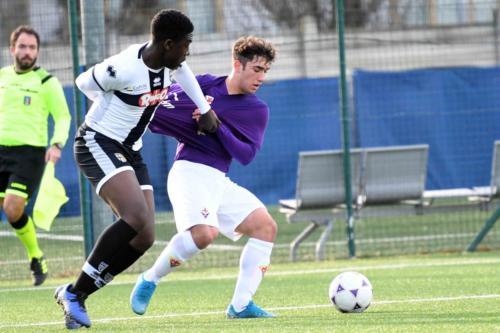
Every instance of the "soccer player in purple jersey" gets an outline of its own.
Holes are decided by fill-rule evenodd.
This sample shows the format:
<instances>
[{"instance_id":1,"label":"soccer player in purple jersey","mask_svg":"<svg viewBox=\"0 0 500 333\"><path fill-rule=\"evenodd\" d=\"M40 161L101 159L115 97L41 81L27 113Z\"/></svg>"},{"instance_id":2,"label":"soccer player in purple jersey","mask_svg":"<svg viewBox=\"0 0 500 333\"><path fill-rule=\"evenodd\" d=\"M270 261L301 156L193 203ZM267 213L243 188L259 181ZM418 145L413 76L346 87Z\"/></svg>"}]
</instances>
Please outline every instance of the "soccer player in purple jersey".
<instances>
[{"instance_id":1,"label":"soccer player in purple jersey","mask_svg":"<svg viewBox=\"0 0 500 333\"><path fill-rule=\"evenodd\" d=\"M277 225L261 201L246 189L232 182L226 175L233 158L245 165L251 162L261 146L269 115L268 106L254 94L262 84L275 56L275 49L270 43L262 39L251 36L238 39L233 46L232 70L229 76L215 77L211 75L197 76L199 84L222 122L214 134L198 135L196 121L200 114L196 107L178 86L173 85L166 101L159 106L149 127L153 132L175 137L179 142L175 161L169 173L167 186L175 217L177 232L151 268L140 275L131 295L131 308L137 314L144 314L158 282L175 268L211 244L220 233L236 242L243 235L250 237L240 257L240 271L233 297L227 311L227 318L262 318L275 316L252 303L252 299L268 267L277 229Z\"/></svg>"}]
</instances>

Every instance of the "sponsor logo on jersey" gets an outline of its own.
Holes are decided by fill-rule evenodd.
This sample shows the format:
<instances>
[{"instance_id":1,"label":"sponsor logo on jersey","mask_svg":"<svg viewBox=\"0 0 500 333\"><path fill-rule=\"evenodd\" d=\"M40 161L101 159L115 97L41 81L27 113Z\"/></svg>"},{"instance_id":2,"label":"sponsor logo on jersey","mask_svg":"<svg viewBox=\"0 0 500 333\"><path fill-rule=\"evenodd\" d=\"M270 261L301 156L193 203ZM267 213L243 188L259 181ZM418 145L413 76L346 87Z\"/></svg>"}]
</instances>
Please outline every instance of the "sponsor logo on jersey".
<instances>
[{"instance_id":1,"label":"sponsor logo on jersey","mask_svg":"<svg viewBox=\"0 0 500 333\"><path fill-rule=\"evenodd\" d=\"M123 89L124 91L129 92L136 92L143 91L149 88L147 84L141 84L143 85L133 86L128 86Z\"/></svg>"},{"instance_id":2,"label":"sponsor logo on jersey","mask_svg":"<svg viewBox=\"0 0 500 333\"><path fill-rule=\"evenodd\" d=\"M135 92L136 91L143 91L147 89L148 89L148 85L146 84L140 84L142 85L135 86L128 88Z\"/></svg>"},{"instance_id":3,"label":"sponsor logo on jersey","mask_svg":"<svg viewBox=\"0 0 500 333\"><path fill-rule=\"evenodd\" d=\"M167 99L163 101L162 100L161 105L164 106L166 108L171 109L175 109L175 107L171 102L169 99Z\"/></svg>"},{"instance_id":4,"label":"sponsor logo on jersey","mask_svg":"<svg viewBox=\"0 0 500 333\"><path fill-rule=\"evenodd\" d=\"M162 89L157 89L150 92L144 94L139 97L139 106L142 107L146 107L150 105L156 105L166 98L168 92L168 88L164 88Z\"/></svg>"}]
</instances>

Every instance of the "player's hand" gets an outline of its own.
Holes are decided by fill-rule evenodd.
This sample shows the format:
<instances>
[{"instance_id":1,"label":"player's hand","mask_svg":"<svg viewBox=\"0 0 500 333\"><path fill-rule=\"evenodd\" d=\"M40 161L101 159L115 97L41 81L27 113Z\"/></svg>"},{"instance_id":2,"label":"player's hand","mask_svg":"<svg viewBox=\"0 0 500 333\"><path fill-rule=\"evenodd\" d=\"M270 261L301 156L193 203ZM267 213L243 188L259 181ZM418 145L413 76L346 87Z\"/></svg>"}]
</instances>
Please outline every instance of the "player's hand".
<instances>
[{"instance_id":1,"label":"player's hand","mask_svg":"<svg viewBox=\"0 0 500 333\"><path fill-rule=\"evenodd\" d=\"M217 130L221 123L214 111L214 110L210 109L209 111L204 114L200 114L197 116L195 116L196 111L200 112L198 111L200 110L195 110L193 114L193 118L197 121L198 125L198 130L202 132L209 133L213 133Z\"/></svg>"},{"instance_id":2,"label":"player's hand","mask_svg":"<svg viewBox=\"0 0 500 333\"><path fill-rule=\"evenodd\" d=\"M61 155L61 149L54 145L53 145L46 151L45 158L45 162L51 161L55 164L60 159Z\"/></svg>"},{"instance_id":3,"label":"player's hand","mask_svg":"<svg viewBox=\"0 0 500 333\"><path fill-rule=\"evenodd\" d=\"M201 111L199 109L195 109L195 110L192 115L192 119L194 119L198 124L198 121L201 115ZM201 130L200 130L198 126L197 133L199 135L205 135L205 133Z\"/></svg>"},{"instance_id":4,"label":"player's hand","mask_svg":"<svg viewBox=\"0 0 500 333\"><path fill-rule=\"evenodd\" d=\"M197 123L201 115L201 111L199 109L195 109L192 115L192 119L196 120ZM214 99L215 98L209 95L206 95L205 97L208 103L211 104L213 101Z\"/></svg>"}]
</instances>

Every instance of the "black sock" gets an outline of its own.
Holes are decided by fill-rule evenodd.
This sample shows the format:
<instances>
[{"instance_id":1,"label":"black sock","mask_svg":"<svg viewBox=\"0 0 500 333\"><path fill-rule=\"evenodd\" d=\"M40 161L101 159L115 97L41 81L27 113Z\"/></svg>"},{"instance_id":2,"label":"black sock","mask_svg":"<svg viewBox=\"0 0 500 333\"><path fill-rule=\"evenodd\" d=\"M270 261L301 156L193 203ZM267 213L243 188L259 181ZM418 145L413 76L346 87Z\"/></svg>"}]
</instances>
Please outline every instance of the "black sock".
<instances>
[{"instance_id":1,"label":"black sock","mask_svg":"<svg viewBox=\"0 0 500 333\"><path fill-rule=\"evenodd\" d=\"M101 276L101 272L108 268L112 258L116 255L120 255L119 251L133 239L138 234L135 230L123 220L121 218L105 229L98 239L81 272L77 280L70 291L74 293L81 293L89 295L102 287L111 280L105 276Z\"/></svg>"},{"instance_id":2,"label":"black sock","mask_svg":"<svg viewBox=\"0 0 500 333\"><path fill-rule=\"evenodd\" d=\"M145 252L140 252L129 244L124 245L118 253L111 259L109 267L103 272L104 276L107 272L113 277L114 277L121 273L129 267L139 259Z\"/></svg>"},{"instance_id":3,"label":"black sock","mask_svg":"<svg viewBox=\"0 0 500 333\"><path fill-rule=\"evenodd\" d=\"M21 229L27 224L29 220L28 216L27 216L24 212L19 219L13 223L11 223L11 226L15 229Z\"/></svg>"}]
</instances>

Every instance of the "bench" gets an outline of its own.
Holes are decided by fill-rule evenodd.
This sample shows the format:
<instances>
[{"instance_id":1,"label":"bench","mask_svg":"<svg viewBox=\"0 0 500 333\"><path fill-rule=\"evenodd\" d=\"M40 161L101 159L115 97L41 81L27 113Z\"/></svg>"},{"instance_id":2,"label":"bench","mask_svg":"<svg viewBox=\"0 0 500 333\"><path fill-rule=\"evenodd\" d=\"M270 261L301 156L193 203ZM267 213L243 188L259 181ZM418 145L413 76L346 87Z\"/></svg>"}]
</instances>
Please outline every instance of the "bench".
<instances>
[{"instance_id":1,"label":"bench","mask_svg":"<svg viewBox=\"0 0 500 333\"><path fill-rule=\"evenodd\" d=\"M299 152L295 199L280 200L280 212L285 214L289 223L308 221L311 223L290 243L290 259L295 262L297 250L300 244L320 226L326 227L316 243L315 256L317 260L322 260L324 256L324 246L333 227L334 213L342 209L345 202L345 195L343 165L343 150L326 150L320 151ZM361 151L354 148L351 152L352 196L355 200L358 196L360 176Z\"/></svg>"},{"instance_id":2,"label":"bench","mask_svg":"<svg viewBox=\"0 0 500 333\"><path fill-rule=\"evenodd\" d=\"M414 215L444 213L461 210L479 209L488 209L488 202L499 195L497 190L500 186L500 141L496 141L494 151L490 186L483 187L434 190L425 190L429 146L425 144L355 149L351 150L352 197L354 208L354 218ZM296 195L294 199L280 200L280 212L284 213L289 223L308 221L311 223L290 243L290 260L296 260L298 246L319 227L326 227L316 243L315 254L317 260L324 259L324 247L335 221L346 217L343 163L343 150L327 150L323 151L300 152L296 185ZM441 203L434 205L435 199L466 198L468 202L454 203Z\"/></svg>"},{"instance_id":3,"label":"bench","mask_svg":"<svg viewBox=\"0 0 500 333\"><path fill-rule=\"evenodd\" d=\"M366 210L371 206L391 205L408 204L419 212L423 203L422 196L425 186L429 145L425 144L417 145L398 146L367 148L363 150L362 176L361 185L361 196L359 200L362 206L362 213L370 213Z\"/></svg>"},{"instance_id":4,"label":"bench","mask_svg":"<svg viewBox=\"0 0 500 333\"><path fill-rule=\"evenodd\" d=\"M399 146L356 149L351 149L350 154L351 163L352 197L355 213L358 217L372 205L408 203L420 208L422 195L424 191L428 151L428 145L412 145L410 146ZM286 219L290 223L309 221L309 225L290 243L290 260L295 261L297 257L297 252L299 245L319 227L325 227L316 243L315 250L315 258L321 261L324 257L324 247L336 219L342 219L345 215L345 194L342 150L315 151L299 152L299 158L296 185L296 194L294 199L280 200L280 212L286 215Z\"/></svg>"}]
</instances>

